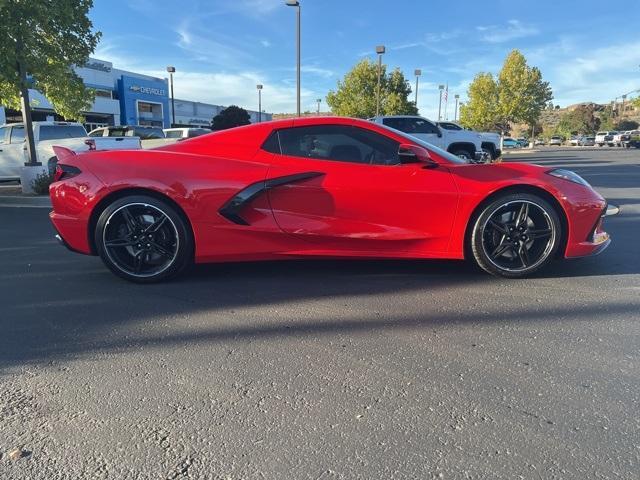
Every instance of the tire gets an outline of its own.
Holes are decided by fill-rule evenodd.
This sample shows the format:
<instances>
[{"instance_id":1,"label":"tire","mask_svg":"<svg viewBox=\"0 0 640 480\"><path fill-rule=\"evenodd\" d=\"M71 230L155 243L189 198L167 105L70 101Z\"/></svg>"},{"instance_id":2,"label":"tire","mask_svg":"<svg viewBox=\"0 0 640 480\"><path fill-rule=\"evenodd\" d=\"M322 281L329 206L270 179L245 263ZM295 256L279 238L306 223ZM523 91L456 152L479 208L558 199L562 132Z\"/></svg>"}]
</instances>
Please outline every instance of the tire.
<instances>
[{"instance_id":1,"label":"tire","mask_svg":"<svg viewBox=\"0 0 640 480\"><path fill-rule=\"evenodd\" d=\"M193 261L194 244L192 231L185 217L167 202L145 195L135 195L117 199L101 213L95 228L95 245L98 253L107 267L115 274L124 279L138 283L152 283L173 278L185 270Z\"/></svg>"},{"instance_id":2,"label":"tire","mask_svg":"<svg viewBox=\"0 0 640 480\"><path fill-rule=\"evenodd\" d=\"M474 154L469 151L465 149L458 148L451 152L454 155L464 159L474 160Z\"/></svg>"},{"instance_id":3,"label":"tire","mask_svg":"<svg viewBox=\"0 0 640 480\"><path fill-rule=\"evenodd\" d=\"M520 278L528 276L543 268L554 259L563 238L562 224L558 213L551 204L539 196L522 192L524 193L506 194L498 197L482 208L473 220L473 226L468 243L469 249L478 266L492 275L510 278Z\"/></svg>"}]
</instances>

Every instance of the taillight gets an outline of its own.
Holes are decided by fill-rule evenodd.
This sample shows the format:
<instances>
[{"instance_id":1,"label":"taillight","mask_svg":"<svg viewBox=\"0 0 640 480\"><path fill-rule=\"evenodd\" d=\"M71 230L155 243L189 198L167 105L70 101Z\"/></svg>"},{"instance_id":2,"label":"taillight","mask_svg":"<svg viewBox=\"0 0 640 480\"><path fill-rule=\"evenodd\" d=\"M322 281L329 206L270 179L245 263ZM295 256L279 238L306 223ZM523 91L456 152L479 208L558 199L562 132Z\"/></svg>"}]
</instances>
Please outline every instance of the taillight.
<instances>
[{"instance_id":1,"label":"taillight","mask_svg":"<svg viewBox=\"0 0 640 480\"><path fill-rule=\"evenodd\" d=\"M62 164L58 163L55 170L54 175L54 181L66 180L75 176L81 173L81 170L76 167Z\"/></svg>"}]
</instances>

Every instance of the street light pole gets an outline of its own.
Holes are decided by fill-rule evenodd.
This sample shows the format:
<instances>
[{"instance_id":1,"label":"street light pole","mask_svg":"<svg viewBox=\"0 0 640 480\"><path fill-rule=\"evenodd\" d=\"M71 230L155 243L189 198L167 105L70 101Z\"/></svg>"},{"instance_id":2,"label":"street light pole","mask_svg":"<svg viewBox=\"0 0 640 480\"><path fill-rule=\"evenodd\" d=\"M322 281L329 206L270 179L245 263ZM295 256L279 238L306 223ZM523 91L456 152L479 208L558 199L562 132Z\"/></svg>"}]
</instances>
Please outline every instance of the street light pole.
<instances>
[{"instance_id":1,"label":"street light pole","mask_svg":"<svg viewBox=\"0 0 640 480\"><path fill-rule=\"evenodd\" d=\"M419 79L419 78L421 74L421 69L416 69L415 68L414 73L416 77L415 94L415 100L414 102L417 110L418 95Z\"/></svg>"},{"instance_id":2,"label":"street light pole","mask_svg":"<svg viewBox=\"0 0 640 480\"><path fill-rule=\"evenodd\" d=\"M257 84L256 86L258 93L258 123L261 123L262 112L261 103L261 91L263 87L263 85L261 84Z\"/></svg>"},{"instance_id":3,"label":"street light pole","mask_svg":"<svg viewBox=\"0 0 640 480\"><path fill-rule=\"evenodd\" d=\"M454 117L454 121L457 121L458 113L458 106L460 94L457 94L454 96L455 100L455 108Z\"/></svg>"},{"instance_id":4,"label":"street light pole","mask_svg":"<svg viewBox=\"0 0 640 480\"><path fill-rule=\"evenodd\" d=\"M296 98L296 113L299 118L301 114L301 11L300 2L297 0L285 0L286 5L289 6L296 7L296 65L297 63L296 72L297 77Z\"/></svg>"},{"instance_id":5,"label":"street light pole","mask_svg":"<svg viewBox=\"0 0 640 480\"><path fill-rule=\"evenodd\" d=\"M621 116L624 116L625 110L625 101L627 97L626 93L625 95L622 95L622 105L621 107L622 111Z\"/></svg>"},{"instance_id":6,"label":"street light pole","mask_svg":"<svg viewBox=\"0 0 640 480\"><path fill-rule=\"evenodd\" d=\"M319 98L315 101L317 101L317 114L319 117L320 113L320 110L321 98Z\"/></svg>"},{"instance_id":7,"label":"street light pole","mask_svg":"<svg viewBox=\"0 0 640 480\"><path fill-rule=\"evenodd\" d=\"M175 119L175 108L174 97L173 78L173 74L176 70L174 66L168 66L167 69L166 69L170 76L170 88L171 98L172 120L172 127L175 127L176 122Z\"/></svg>"},{"instance_id":8,"label":"street light pole","mask_svg":"<svg viewBox=\"0 0 640 480\"><path fill-rule=\"evenodd\" d=\"M376 116L379 116L380 112L380 104L381 74L382 60L382 56L385 52L385 46L381 45L376 47L376 52L378 55L378 74L377 79L376 102Z\"/></svg>"},{"instance_id":9,"label":"street light pole","mask_svg":"<svg viewBox=\"0 0 640 480\"><path fill-rule=\"evenodd\" d=\"M442 120L441 119L441 114L442 98L442 94L444 89L444 85L439 85L439 102L438 117L438 121Z\"/></svg>"}]
</instances>

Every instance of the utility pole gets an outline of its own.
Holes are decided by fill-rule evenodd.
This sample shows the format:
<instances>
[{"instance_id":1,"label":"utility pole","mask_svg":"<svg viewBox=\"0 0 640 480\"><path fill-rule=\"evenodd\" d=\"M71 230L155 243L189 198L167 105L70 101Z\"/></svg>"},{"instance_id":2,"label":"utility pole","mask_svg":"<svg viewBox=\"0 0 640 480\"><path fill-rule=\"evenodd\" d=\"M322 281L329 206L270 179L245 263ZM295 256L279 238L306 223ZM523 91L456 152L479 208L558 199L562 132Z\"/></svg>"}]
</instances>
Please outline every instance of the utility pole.
<instances>
[{"instance_id":1,"label":"utility pole","mask_svg":"<svg viewBox=\"0 0 640 480\"><path fill-rule=\"evenodd\" d=\"M439 85L439 102L438 117L438 121L442 120L441 119L441 115L442 99L442 94L444 89L444 85Z\"/></svg>"},{"instance_id":2,"label":"utility pole","mask_svg":"<svg viewBox=\"0 0 640 480\"><path fill-rule=\"evenodd\" d=\"M319 98L315 101L317 101L317 114L319 117L320 113L320 110L321 98Z\"/></svg>"},{"instance_id":3,"label":"utility pole","mask_svg":"<svg viewBox=\"0 0 640 480\"><path fill-rule=\"evenodd\" d=\"M416 77L415 92L415 100L414 102L417 110L418 95L419 79L419 78L421 74L421 69L416 69L415 68L414 73Z\"/></svg>"},{"instance_id":4,"label":"utility pole","mask_svg":"<svg viewBox=\"0 0 640 480\"><path fill-rule=\"evenodd\" d=\"M262 84L257 84L256 87L258 91L258 123L261 123L262 119L261 97L261 93L263 86Z\"/></svg>"},{"instance_id":5,"label":"utility pole","mask_svg":"<svg viewBox=\"0 0 640 480\"><path fill-rule=\"evenodd\" d=\"M455 100L455 108L454 117L454 121L457 121L458 115L458 107L460 94L457 94L454 96Z\"/></svg>"},{"instance_id":6,"label":"utility pole","mask_svg":"<svg viewBox=\"0 0 640 480\"><path fill-rule=\"evenodd\" d=\"M376 47L376 52L378 55L378 71L377 80L376 101L376 116L380 116L380 112L381 78L382 56L385 52L385 46L381 45Z\"/></svg>"}]
</instances>

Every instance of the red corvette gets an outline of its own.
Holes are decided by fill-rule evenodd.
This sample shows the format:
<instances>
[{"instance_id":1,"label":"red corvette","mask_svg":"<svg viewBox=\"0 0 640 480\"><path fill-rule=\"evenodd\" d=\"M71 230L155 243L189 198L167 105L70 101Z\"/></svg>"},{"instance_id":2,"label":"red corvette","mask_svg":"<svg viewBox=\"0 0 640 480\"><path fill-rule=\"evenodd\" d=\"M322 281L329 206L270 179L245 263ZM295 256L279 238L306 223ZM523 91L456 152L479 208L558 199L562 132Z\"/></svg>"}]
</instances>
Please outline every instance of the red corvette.
<instances>
[{"instance_id":1,"label":"red corvette","mask_svg":"<svg viewBox=\"0 0 640 480\"><path fill-rule=\"evenodd\" d=\"M137 282L151 282L175 276L191 263L318 257L364 258L471 259L488 272L505 277L520 277L533 273L558 257L570 258L596 254L611 242L601 226L607 202L580 177L571 171L517 163L473 164L396 130L360 119L315 117L268 122L217 132L153 150L92 152L76 155L67 149L57 148L58 164L50 193L54 209L50 216L62 242L74 252L99 256L116 275Z\"/></svg>"}]
</instances>

